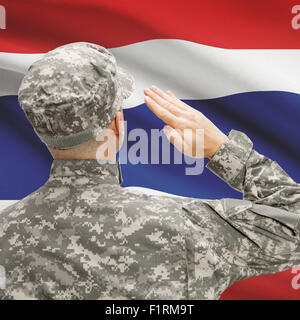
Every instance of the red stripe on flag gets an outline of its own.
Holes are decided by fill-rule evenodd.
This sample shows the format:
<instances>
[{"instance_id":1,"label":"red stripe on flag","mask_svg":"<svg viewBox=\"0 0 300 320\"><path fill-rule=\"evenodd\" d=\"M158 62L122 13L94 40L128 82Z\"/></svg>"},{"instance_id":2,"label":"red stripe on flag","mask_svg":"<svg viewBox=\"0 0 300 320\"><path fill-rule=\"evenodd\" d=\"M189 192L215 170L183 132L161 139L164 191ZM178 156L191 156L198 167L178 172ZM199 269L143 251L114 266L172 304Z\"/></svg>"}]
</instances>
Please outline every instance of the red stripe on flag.
<instances>
[{"instance_id":1,"label":"red stripe on flag","mask_svg":"<svg viewBox=\"0 0 300 320\"><path fill-rule=\"evenodd\" d=\"M234 0L186 1L162 0L143 1L135 0L131 1L83 0L2 0L1 4L6 7L7 17L7 30L0 30L0 51L5 52L34 53L44 52L66 43L77 41L88 41L97 43L110 48L158 38L173 38L187 40L211 46L226 48L281 48L300 48L300 30L293 30L291 22L293 17L292 8L296 3L300 4L300 0L258 0L246 1Z\"/></svg>"},{"instance_id":2,"label":"red stripe on flag","mask_svg":"<svg viewBox=\"0 0 300 320\"><path fill-rule=\"evenodd\" d=\"M254 277L238 282L234 284L221 295L221 300L300 300L300 267L298 272L295 267L295 271L293 274L292 269L280 273Z\"/></svg>"}]
</instances>

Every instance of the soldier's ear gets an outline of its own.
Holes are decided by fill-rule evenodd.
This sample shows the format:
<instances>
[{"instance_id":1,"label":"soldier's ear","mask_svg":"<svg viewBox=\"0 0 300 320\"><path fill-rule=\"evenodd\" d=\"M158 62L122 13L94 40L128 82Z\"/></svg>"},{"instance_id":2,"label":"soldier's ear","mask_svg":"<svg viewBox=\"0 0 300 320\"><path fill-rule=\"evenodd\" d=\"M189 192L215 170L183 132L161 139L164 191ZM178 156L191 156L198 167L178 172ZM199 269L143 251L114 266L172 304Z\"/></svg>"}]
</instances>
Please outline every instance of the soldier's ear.
<instances>
[{"instance_id":1,"label":"soldier's ear","mask_svg":"<svg viewBox=\"0 0 300 320\"><path fill-rule=\"evenodd\" d=\"M115 121L116 133L117 134L122 134L123 126L124 117L123 116L123 111L121 110L119 111L118 111L114 121Z\"/></svg>"},{"instance_id":2,"label":"soldier's ear","mask_svg":"<svg viewBox=\"0 0 300 320\"><path fill-rule=\"evenodd\" d=\"M115 118L110 124L108 127L108 129L112 130L115 134L118 134L118 129L117 125L116 116Z\"/></svg>"}]
</instances>

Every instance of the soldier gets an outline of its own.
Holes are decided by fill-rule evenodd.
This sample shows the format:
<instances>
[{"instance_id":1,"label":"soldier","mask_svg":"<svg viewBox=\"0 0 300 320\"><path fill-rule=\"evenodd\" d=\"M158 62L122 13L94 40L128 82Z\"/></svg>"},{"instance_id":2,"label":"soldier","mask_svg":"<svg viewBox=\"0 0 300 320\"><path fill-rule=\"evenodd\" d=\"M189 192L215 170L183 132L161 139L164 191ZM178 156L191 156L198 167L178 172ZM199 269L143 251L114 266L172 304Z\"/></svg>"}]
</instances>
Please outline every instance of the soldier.
<instances>
[{"instance_id":1,"label":"soldier","mask_svg":"<svg viewBox=\"0 0 300 320\"><path fill-rule=\"evenodd\" d=\"M182 133L185 128L205 130L204 155L210 158L207 167L235 189L243 192L244 200L229 199L211 200L150 195L143 192L128 190L120 187L121 171L116 163L99 163L96 159L97 150L101 147L107 150L114 144L116 153L106 158L114 159L123 134L121 105L133 90L133 79L117 66L114 57L105 49L97 45L86 43L73 43L53 50L31 66L20 87L19 102L38 135L47 145L54 158L48 182L35 192L2 212L0 216L0 264L5 278L0 289L1 299L217 299L233 282L253 276L281 271L300 264L299 236L300 188L276 163L253 150L251 140L243 133L233 130L226 136L202 114L182 102L171 93L152 87L145 90L145 101L150 109L168 124L165 128L166 135L177 148L183 142L186 154L193 154L195 149L194 140L186 140ZM108 127L114 134L101 142L96 139Z\"/></svg>"}]
</instances>

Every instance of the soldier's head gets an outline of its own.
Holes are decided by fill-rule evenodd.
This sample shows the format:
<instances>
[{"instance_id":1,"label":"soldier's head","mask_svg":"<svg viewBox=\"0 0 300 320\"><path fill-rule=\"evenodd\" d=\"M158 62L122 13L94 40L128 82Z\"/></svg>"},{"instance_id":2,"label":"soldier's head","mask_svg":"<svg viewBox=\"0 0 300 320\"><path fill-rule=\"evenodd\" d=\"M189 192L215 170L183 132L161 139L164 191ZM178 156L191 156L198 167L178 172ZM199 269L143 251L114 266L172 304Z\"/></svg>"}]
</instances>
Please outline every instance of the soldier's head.
<instances>
[{"instance_id":1,"label":"soldier's head","mask_svg":"<svg viewBox=\"0 0 300 320\"><path fill-rule=\"evenodd\" d=\"M83 42L78 42L59 47L49 52L30 67L21 84L19 91L19 103L40 139L46 144L55 158L63 158L86 159L90 157L100 145L107 144L113 141L117 153L119 146L119 138L123 132L122 122L123 118L122 107L123 100L129 97L134 89L134 80L129 74L118 66L114 57L107 49L95 44ZM115 136L104 134L109 129Z\"/></svg>"}]
</instances>

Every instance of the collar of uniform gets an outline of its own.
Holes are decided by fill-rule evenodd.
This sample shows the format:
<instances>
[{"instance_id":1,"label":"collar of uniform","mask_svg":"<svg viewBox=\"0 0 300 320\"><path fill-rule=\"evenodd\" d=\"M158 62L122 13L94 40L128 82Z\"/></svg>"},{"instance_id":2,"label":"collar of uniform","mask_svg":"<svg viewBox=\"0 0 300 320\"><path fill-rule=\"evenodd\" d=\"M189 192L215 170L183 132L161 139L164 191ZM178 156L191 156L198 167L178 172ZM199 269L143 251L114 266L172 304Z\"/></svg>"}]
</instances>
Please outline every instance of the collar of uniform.
<instances>
[{"instance_id":1,"label":"collar of uniform","mask_svg":"<svg viewBox=\"0 0 300 320\"><path fill-rule=\"evenodd\" d=\"M105 163L101 164L96 160L54 160L51 167L50 176L50 181L55 180L61 178L70 177L74 177L78 179L85 177L89 178L91 182L101 183L116 184L122 184L122 179L121 170L119 162L115 163Z\"/></svg>"}]
</instances>

